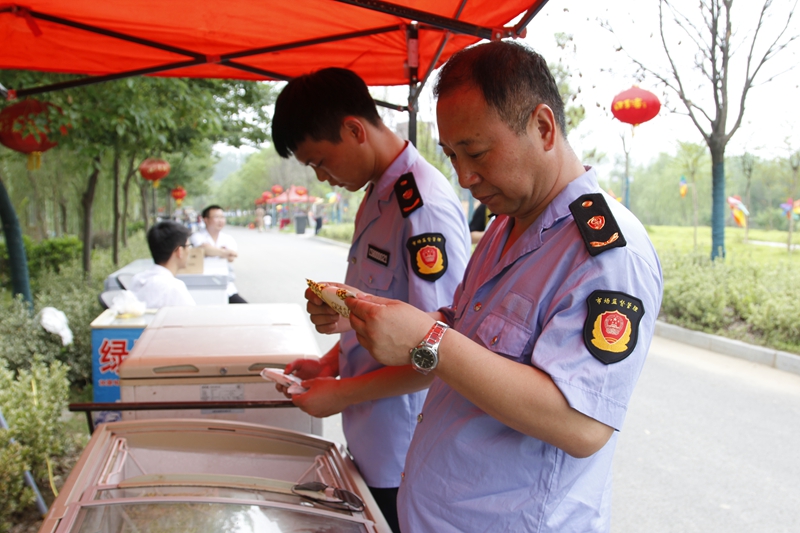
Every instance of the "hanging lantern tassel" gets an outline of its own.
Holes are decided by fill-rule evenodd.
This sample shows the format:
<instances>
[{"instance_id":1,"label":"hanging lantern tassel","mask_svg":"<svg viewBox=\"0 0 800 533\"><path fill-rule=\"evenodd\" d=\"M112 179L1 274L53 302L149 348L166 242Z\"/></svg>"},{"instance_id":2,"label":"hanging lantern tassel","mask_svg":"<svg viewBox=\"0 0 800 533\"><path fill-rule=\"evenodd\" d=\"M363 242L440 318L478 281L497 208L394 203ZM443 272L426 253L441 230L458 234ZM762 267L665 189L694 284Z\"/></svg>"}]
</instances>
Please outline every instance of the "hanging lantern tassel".
<instances>
[{"instance_id":1,"label":"hanging lantern tassel","mask_svg":"<svg viewBox=\"0 0 800 533\"><path fill-rule=\"evenodd\" d=\"M155 188L156 190L159 186L160 180L153 180L152 182L154 190Z\"/></svg>"},{"instance_id":2,"label":"hanging lantern tassel","mask_svg":"<svg viewBox=\"0 0 800 533\"><path fill-rule=\"evenodd\" d=\"M42 151L33 151L28 154L27 159L27 169L31 171L41 169L41 161Z\"/></svg>"}]
</instances>

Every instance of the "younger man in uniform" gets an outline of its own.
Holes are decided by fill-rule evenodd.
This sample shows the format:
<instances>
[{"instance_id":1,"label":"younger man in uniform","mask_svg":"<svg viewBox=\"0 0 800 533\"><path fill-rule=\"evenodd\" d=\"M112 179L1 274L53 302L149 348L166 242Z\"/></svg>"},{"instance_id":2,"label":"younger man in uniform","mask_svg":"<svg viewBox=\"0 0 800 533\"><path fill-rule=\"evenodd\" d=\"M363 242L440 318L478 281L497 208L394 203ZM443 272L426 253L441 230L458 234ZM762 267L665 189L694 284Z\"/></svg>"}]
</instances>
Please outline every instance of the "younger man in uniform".
<instances>
[{"instance_id":1,"label":"younger man in uniform","mask_svg":"<svg viewBox=\"0 0 800 533\"><path fill-rule=\"evenodd\" d=\"M298 161L313 168L319 180L353 191L368 187L358 212L345 283L367 293L400 299L428 312L452 303L452 295L468 261L469 246L466 220L454 190L442 174L422 158L412 144L404 141L384 125L364 82L352 71L330 68L291 80L277 99L273 121L273 142L281 157L295 156ZM342 412L345 436L356 463L393 530L397 531L396 496L405 457L430 380L408 366L389 368L377 363L359 343L349 325L309 290L305 292L312 321L321 333L342 333L341 341L316 364L302 359L288 365L285 372L298 375L310 391L293 397L295 404L311 415L323 417Z\"/></svg>"},{"instance_id":2,"label":"younger man in uniform","mask_svg":"<svg viewBox=\"0 0 800 533\"><path fill-rule=\"evenodd\" d=\"M610 526L612 455L633 389L645 360L663 294L659 260L641 223L619 203L602 192L594 170L582 165L566 141L563 103L544 59L526 47L504 41L472 47L453 56L442 70L435 90L440 141L459 175L460 184L497 216L478 244L452 304L430 315L396 300L366 297L346 300L357 338L378 360L387 365L413 365L434 376L408 455L398 501L402 530L413 533L483 531L558 533L609 532Z\"/></svg>"}]
</instances>

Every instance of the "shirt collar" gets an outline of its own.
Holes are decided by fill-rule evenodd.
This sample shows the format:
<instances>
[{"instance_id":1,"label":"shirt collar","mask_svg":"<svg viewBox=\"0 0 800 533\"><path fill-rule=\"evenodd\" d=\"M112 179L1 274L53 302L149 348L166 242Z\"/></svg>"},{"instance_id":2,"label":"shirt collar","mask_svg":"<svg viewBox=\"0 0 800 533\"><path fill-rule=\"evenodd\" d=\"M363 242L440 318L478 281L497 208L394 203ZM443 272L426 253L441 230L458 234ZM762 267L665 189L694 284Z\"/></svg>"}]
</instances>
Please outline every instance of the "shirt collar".
<instances>
[{"instance_id":1,"label":"shirt collar","mask_svg":"<svg viewBox=\"0 0 800 533\"><path fill-rule=\"evenodd\" d=\"M534 231L539 235L544 231L552 227L563 218L570 215L569 205L576 199L585 194L599 192L599 187L595 170L591 167L585 167L585 172L577 178L570 182L551 202L539 218L533 225L538 228Z\"/></svg>"},{"instance_id":2,"label":"shirt collar","mask_svg":"<svg viewBox=\"0 0 800 533\"><path fill-rule=\"evenodd\" d=\"M374 187L373 194L377 194L381 200L387 200L392 192L396 182L402 175L406 174L418 159L419 153L411 142L406 141L405 147L384 172L377 182Z\"/></svg>"}]
</instances>

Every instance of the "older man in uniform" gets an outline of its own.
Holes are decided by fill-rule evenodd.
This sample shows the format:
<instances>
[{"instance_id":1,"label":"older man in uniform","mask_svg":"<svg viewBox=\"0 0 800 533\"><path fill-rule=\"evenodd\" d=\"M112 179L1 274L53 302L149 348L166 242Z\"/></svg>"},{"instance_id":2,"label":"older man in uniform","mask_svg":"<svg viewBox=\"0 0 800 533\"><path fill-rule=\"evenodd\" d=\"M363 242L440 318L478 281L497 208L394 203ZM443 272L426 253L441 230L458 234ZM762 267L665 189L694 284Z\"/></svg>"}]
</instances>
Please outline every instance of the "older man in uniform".
<instances>
[{"instance_id":1,"label":"older man in uniform","mask_svg":"<svg viewBox=\"0 0 800 533\"><path fill-rule=\"evenodd\" d=\"M396 300L366 297L348 300L351 323L361 344L385 365L413 364L421 372L437 376L430 389L408 454L398 500L401 530L411 532L503 531L508 532L609 532L610 526L612 456L628 403L648 351L662 297L662 276L658 258L641 223L625 208L602 192L594 170L583 166L566 141L562 100L544 59L522 45L498 41L473 47L453 56L443 68L435 90L441 144L458 172L460 183L498 216L476 248L452 305L428 314Z\"/></svg>"},{"instance_id":2,"label":"older man in uniform","mask_svg":"<svg viewBox=\"0 0 800 533\"><path fill-rule=\"evenodd\" d=\"M453 188L443 175L420 156L412 144L401 139L382 122L365 84L354 72L332 67L290 81L277 100L273 124L273 139L277 151L283 158L293 154L298 161L312 168L320 181L352 191L367 189L357 214L345 283L370 294L400 299L428 312L452 303L453 294L466 266L470 249L466 218ZM325 417L342 411L344 434L359 470L394 531L398 531L396 512L396 495L406 454L431 376L423 376L408 366L389 368L375 361L357 340L348 323L307 290L308 309L319 332L342 333L341 340L318 363L301 359L288 365L285 371L302 377L309 392L292 397L296 405L313 416Z\"/></svg>"}]
</instances>

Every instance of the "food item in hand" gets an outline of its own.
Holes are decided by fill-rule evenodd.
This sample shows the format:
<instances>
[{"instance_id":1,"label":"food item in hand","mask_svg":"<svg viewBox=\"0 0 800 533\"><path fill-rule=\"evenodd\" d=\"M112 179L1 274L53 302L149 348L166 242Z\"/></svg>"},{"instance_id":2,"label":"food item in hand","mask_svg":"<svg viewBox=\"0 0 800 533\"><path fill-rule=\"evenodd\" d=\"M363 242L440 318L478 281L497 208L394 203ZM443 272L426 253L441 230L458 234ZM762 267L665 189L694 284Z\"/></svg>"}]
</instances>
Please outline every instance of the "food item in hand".
<instances>
[{"instance_id":1,"label":"food item in hand","mask_svg":"<svg viewBox=\"0 0 800 533\"><path fill-rule=\"evenodd\" d=\"M348 308L343 303L346 298L354 298L357 296L347 289L330 285L323 283L317 283L307 278L307 282L310 289L329 306L345 318L349 318L350 312Z\"/></svg>"}]
</instances>

